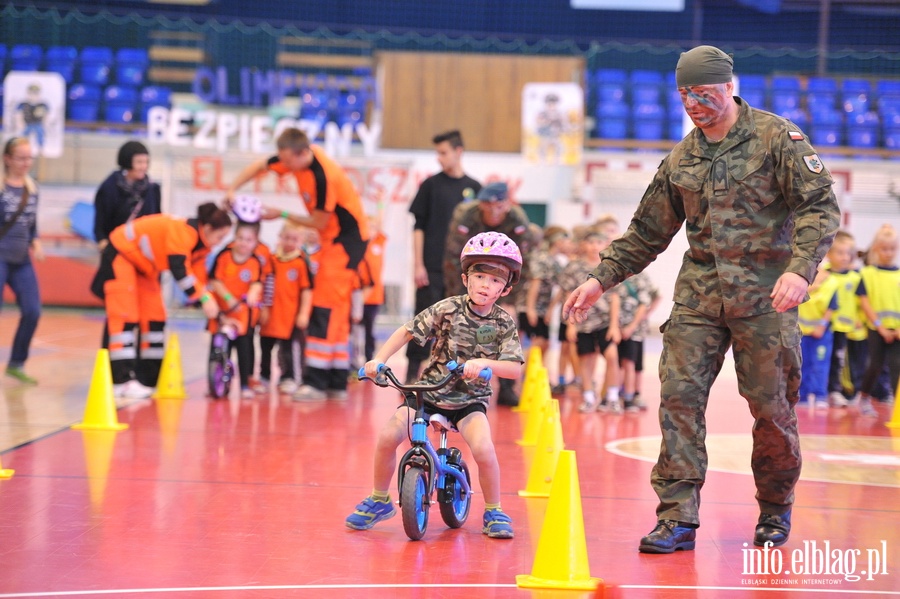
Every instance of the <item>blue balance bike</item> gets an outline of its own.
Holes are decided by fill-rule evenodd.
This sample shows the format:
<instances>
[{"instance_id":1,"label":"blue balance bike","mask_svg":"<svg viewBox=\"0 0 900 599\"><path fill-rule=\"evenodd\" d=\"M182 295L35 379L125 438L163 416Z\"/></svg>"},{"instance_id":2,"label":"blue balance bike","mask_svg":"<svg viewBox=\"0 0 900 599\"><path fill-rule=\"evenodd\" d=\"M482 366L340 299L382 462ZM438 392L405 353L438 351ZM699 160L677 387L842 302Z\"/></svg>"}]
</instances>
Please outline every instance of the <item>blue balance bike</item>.
<instances>
[{"instance_id":1,"label":"blue balance bike","mask_svg":"<svg viewBox=\"0 0 900 599\"><path fill-rule=\"evenodd\" d=\"M379 364L378 374L374 380L365 376L365 369L359 369L359 380L371 380L378 386L395 388L408 397L414 394L416 399L416 410L410 433L411 447L400 460L398 470L398 484L403 527L410 540L419 540L424 536L428 523L429 510L436 490L442 520L451 528L459 528L464 525L470 511L472 494L469 470L458 448L447 446L447 432L457 430L443 415L427 415L425 411L424 391L438 391L452 384L462 375L463 367L452 360L446 366L449 372L443 379L433 384L418 383L410 385L402 384L385 364ZM440 436L439 447L435 449L427 434L429 423ZM486 380L491 379L491 370L487 368L479 375Z\"/></svg>"}]
</instances>

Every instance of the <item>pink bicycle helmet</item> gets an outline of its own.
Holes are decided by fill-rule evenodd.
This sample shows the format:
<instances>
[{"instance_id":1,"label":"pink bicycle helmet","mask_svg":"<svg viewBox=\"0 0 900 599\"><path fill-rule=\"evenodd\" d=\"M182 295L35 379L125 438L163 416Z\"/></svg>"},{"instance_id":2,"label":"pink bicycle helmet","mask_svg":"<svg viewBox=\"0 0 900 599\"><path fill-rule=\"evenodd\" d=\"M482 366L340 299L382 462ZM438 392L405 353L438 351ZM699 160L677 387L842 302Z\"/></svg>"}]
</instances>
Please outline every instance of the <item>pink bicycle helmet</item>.
<instances>
[{"instance_id":1,"label":"pink bicycle helmet","mask_svg":"<svg viewBox=\"0 0 900 599\"><path fill-rule=\"evenodd\" d=\"M255 223L260 221L262 213L262 205L261 201L258 197L247 195L239 195L234 198L231 203L231 208L235 215L240 221L248 223Z\"/></svg>"},{"instance_id":2,"label":"pink bicycle helmet","mask_svg":"<svg viewBox=\"0 0 900 599\"><path fill-rule=\"evenodd\" d=\"M461 253L460 260L462 270L465 274L473 264L491 262L502 264L510 270L510 278L507 286L511 286L519 281L523 260L519 249L515 242L503 233L488 231L476 235L468 240Z\"/></svg>"}]
</instances>

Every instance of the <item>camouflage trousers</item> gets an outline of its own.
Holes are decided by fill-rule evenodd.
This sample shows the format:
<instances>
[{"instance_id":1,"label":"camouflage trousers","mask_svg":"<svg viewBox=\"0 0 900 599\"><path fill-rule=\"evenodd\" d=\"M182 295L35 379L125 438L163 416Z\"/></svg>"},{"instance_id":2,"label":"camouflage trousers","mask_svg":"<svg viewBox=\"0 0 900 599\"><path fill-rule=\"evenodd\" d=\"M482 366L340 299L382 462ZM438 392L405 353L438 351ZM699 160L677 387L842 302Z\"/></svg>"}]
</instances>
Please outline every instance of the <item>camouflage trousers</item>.
<instances>
[{"instance_id":1,"label":"camouflage trousers","mask_svg":"<svg viewBox=\"0 0 900 599\"><path fill-rule=\"evenodd\" d=\"M744 318L710 317L676 303L668 321L662 327L663 349L659 367L661 386L661 401L659 416L662 438L659 458L651 473L651 484L660 500L657 512L659 520L669 519L699 525L700 490L704 482L708 464L705 415L710 389L721 368L729 345L733 352L739 392L747 401L754 422L752 432L753 446L751 464L757 491L756 497L761 512L779 515L789 511L794 501L794 488L800 475L801 461L795 406L798 400L801 371L800 335L796 310L780 314L775 312Z\"/></svg>"}]
</instances>

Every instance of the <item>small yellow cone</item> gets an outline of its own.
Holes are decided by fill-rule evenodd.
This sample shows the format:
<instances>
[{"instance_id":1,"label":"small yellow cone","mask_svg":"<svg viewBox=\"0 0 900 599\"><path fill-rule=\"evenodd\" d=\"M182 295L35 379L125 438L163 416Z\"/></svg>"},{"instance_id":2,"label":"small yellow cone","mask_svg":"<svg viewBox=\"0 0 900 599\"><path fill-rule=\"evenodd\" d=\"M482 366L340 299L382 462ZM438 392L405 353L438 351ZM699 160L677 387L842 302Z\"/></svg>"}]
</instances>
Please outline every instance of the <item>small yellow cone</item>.
<instances>
[{"instance_id":1,"label":"small yellow cone","mask_svg":"<svg viewBox=\"0 0 900 599\"><path fill-rule=\"evenodd\" d=\"M177 334L174 333L170 335L164 355L156 388L153 399L186 399L187 395L185 390L182 371L180 346Z\"/></svg>"},{"instance_id":2,"label":"small yellow cone","mask_svg":"<svg viewBox=\"0 0 900 599\"><path fill-rule=\"evenodd\" d=\"M544 589L595 590L602 579L590 577L580 491L575 451L564 450L560 453L531 575L517 575L517 586L521 588Z\"/></svg>"},{"instance_id":3,"label":"small yellow cone","mask_svg":"<svg viewBox=\"0 0 900 599\"><path fill-rule=\"evenodd\" d=\"M515 442L521 445L529 446L537 444L537 439L538 435L541 431L541 424L544 420L544 409L547 403L553 398L550 394L550 381L547 380L547 369L542 366L537 371L534 387L532 391L531 400L532 407L525 416L525 428L522 434L522 438Z\"/></svg>"},{"instance_id":4,"label":"small yellow cone","mask_svg":"<svg viewBox=\"0 0 900 599\"><path fill-rule=\"evenodd\" d=\"M538 369L543 368L542 354L540 348L535 346L530 349L526 363L525 374L523 380L523 385L519 405L512 408L513 411L520 412L527 412L531 409L533 401L533 387L535 383Z\"/></svg>"},{"instance_id":5,"label":"small yellow cone","mask_svg":"<svg viewBox=\"0 0 900 599\"><path fill-rule=\"evenodd\" d=\"M556 470L559 454L564 448L558 400L550 399L544 411L544 419L539 431L534 458L525 490L518 491L518 496L527 497L549 497L554 474Z\"/></svg>"},{"instance_id":6,"label":"small yellow cone","mask_svg":"<svg viewBox=\"0 0 900 599\"><path fill-rule=\"evenodd\" d=\"M540 394L534 400L534 407L528 412L522 438L515 442L521 446L535 446L540 428L545 416L545 411L548 407L550 400L549 389L547 393L536 392Z\"/></svg>"},{"instance_id":7,"label":"small yellow cone","mask_svg":"<svg viewBox=\"0 0 900 599\"><path fill-rule=\"evenodd\" d=\"M7 479L12 477L15 471L14 469L3 469L2 467L2 463L0 463L0 479Z\"/></svg>"},{"instance_id":8,"label":"small yellow cone","mask_svg":"<svg viewBox=\"0 0 900 599\"><path fill-rule=\"evenodd\" d=\"M99 349L97 355L88 394L83 421L72 426L73 429L86 430L112 430L116 431L128 428L128 424L118 423L115 403L113 395L113 386L108 349Z\"/></svg>"},{"instance_id":9,"label":"small yellow cone","mask_svg":"<svg viewBox=\"0 0 900 599\"><path fill-rule=\"evenodd\" d=\"M894 429L900 428L900 381L899 379L895 385L896 393L895 391L894 405L891 419L886 424L887 427Z\"/></svg>"}]
</instances>

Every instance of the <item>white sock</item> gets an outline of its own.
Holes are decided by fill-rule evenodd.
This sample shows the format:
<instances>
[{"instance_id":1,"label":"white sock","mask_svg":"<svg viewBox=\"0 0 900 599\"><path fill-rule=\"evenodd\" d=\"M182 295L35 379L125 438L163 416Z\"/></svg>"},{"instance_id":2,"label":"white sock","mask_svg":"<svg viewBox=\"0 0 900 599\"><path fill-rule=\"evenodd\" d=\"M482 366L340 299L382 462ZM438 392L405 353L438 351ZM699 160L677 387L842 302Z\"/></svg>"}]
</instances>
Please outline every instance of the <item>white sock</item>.
<instances>
[{"instance_id":1,"label":"white sock","mask_svg":"<svg viewBox=\"0 0 900 599\"><path fill-rule=\"evenodd\" d=\"M612 387L607 390L607 402L614 403L618 402L619 396L619 387Z\"/></svg>"}]
</instances>

